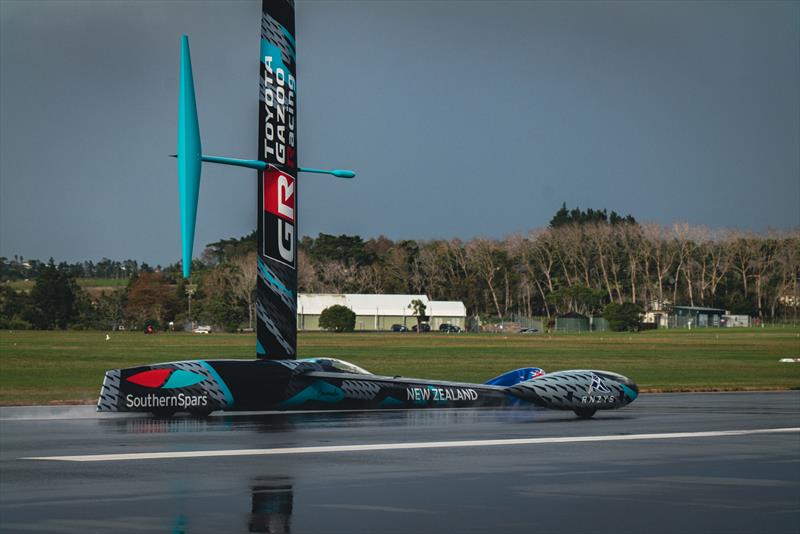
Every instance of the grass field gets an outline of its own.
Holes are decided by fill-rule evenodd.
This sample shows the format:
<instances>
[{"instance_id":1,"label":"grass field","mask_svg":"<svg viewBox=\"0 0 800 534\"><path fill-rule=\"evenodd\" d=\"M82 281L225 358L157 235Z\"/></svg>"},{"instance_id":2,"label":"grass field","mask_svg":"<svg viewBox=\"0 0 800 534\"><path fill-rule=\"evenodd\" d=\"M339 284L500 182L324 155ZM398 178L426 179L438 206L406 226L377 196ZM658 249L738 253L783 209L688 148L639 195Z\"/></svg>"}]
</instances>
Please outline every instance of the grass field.
<instances>
[{"instance_id":1,"label":"grass field","mask_svg":"<svg viewBox=\"0 0 800 534\"><path fill-rule=\"evenodd\" d=\"M504 334L349 334L303 333L299 335L299 357L328 356L346 359L375 373L476 382L482 382L506 370L534 365L549 371L574 368L592 368L616 371L633 378L643 390L666 391L800 388L800 363L779 363L779 358L800 358L800 328L760 329L661 330L631 334L608 333L535 335ZM4 331L0 333L0 404L95 403L105 369L185 359L254 358L254 334L211 334L163 333L149 337L137 332L113 332L110 341L105 341L105 332L68 331L64 332Z\"/></svg>"}]
</instances>

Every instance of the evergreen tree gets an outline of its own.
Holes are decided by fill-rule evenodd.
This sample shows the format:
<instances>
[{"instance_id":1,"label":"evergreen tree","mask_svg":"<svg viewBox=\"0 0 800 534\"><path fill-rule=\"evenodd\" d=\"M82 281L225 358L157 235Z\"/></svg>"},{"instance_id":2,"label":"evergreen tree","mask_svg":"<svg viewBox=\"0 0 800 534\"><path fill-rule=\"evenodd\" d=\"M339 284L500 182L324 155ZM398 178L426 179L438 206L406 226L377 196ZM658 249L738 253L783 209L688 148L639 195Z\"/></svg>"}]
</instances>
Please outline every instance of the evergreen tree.
<instances>
[{"instance_id":1,"label":"evergreen tree","mask_svg":"<svg viewBox=\"0 0 800 534\"><path fill-rule=\"evenodd\" d=\"M422 322L427 319L426 312L426 306L423 301L418 299L413 299L409 305L417 319L417 332L420 333L423 331Z\"/></svg>"},{"instance_id":2,"label":"evergreen tree","mask_svg":"<svg viewBox=\"0 0 800 534\"><path fill-rule=\"evenodd\" d=\"M73 278L65 271L58 269L51 258L50 262L40 271L30 295L32 304L27 319L36 329L50 329L54 328L65 329L77 318L77 309L76 302L78 293L80 289Z\"/></svg>"},{"instance_id":3,"label":"evergreen tree","mask_svg":"<svg viewBox=\"0 0 800 534\"><path fill-rule=\"evenodd\" d=\"M637 224L635 218L629 214L623 217L612 210L610 217L605 209L597 210L590 208L584 211L577 207L571 210L567 209L565 201L561 207L554 215L549 224L549 228L557 228L573 224L578 225L605 224L617 225L618 224Z\"/></svg>"},{"instance_id":4,"label":"evergreen tree","mask_svg":"<svg viewBox=\"0 0 800 534\"><path fill-rule=\"evenodd\" d=\"M627 302L621 303L612 302L605 306L603 316L609 323L609 327L614 331L638 331L640 326L641 316L643 312L641 305L635 303Z\"/></svg>"},{"instance_id":5,"label":"evergreen tree","mask_svg":"<svg viewBox=\"0 0 800 534\"><path fill-rule=\"evenodd\" d=\"M0 329L29 329L32 325L23 318L29 316L31 304L29 295L23 292L17 292L12 288L4 285L0 285Z\"/></svg>"},{"instance_id":6,"label":"evergreen tree","mask_svg":"<svg viewBox=\"0 0 800 534\"><path fill-rule=\"evenodd\" d=\"M356 314L351 310L345 306L339 305L333 305L323 310L320 316L319 325L324 329L335 332L352 332L355 326Z\"/></svg>"}]
</instances>

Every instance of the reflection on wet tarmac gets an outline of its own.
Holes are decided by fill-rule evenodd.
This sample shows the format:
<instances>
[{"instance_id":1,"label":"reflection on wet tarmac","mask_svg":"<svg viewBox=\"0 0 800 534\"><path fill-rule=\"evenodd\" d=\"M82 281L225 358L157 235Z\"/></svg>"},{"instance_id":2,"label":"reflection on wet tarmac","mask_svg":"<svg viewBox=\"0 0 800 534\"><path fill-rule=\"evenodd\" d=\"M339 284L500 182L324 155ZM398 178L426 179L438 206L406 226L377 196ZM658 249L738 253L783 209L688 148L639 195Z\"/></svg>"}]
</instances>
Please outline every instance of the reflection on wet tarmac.
<instances>
[{"instance_id":1,"label":"reflection on wet tarmac","mask_svg":"<svg viewBox=\"0 0 800 534\"><path fill-rule=\"evenodd\" d=\"M180 415L166 418L160 417L150 417L118 418L100 421L100 425L114 432L126 434L142 434L231 432L258 432L269 433L276 432L280 433L294 430L294 422L285 414L276 415L242 416L226 416L199 418Z\"/></svg>"},{"instance_id":2,"label":"reflection on wet tarmac","mask_svg":"<svg viewBox=\"0 0 800 534\"><path fill-rule=\"evenodd\" d=\"M271 413L224 414L203 418L197 418L185 415L161 418L147 416L126 418L100 419L99 424L113 432L137 434L188 433L197 432L239 432L278 433L290 431L296 428L311 429L371 427L375 425L401 427L440 427L446 425L474 424L489 419L509 423L531 422L536 416L538 410L526 409L505 409L501 411L490 409L459 410L455 409L395 410L349 412Z\"/></svg>"},{"instance_id":3,"label":"reflection on wet tarmac","mask_svg":"<svg viewBox=\"0 0 800 534\"><path fill-rule=\"evenodd\" d=\"M249 523L249 532L277 534L287 534L291 532L291 518L293 507L293 488L289 477L260 477L255 480L251 490L252 500L251 511Z\"/></svg>"},{"instance_id":4,"label":"reflection on wet tarmac","mask_svg":"<svg viewBox=\"0 0 800 534\"><path fill-rule=\"evenodd\" d=\"M187 534L187 521L186 517L182 514L181 514L176 517L171 533L172 534Z\"/></svg>"},{"instance_id":5,"label":"reflection on wet tarmac","mask_svg":"<svg viewBox=\"0 0 800 534\"><path fill-rule=\"evenodd\" d=\"M291 478L286 476L263 476L250 480L250 490L251 510L247 520L247 531L255 533L282 534L290 534L294 492ZM197 516L192 522L192 514L181 513L172 521L171 534L189 534L193 531L192 524L196 527L200 520ZM226 531L233 532L239 532L240 526L233 525Z\"/></svg>"},{"instance_id":6,"label":"reflection on wet tarmac","mask_svg":"<svg viewBox=\"0 0 800 534\"><path fill-rule=\"evenodd\" d=\"M207 432L213 430L208 420L188 417L182 418L140 418L120 420L113 421L110 427L119 432L130 434L152 434L175 433Z\"/></svg>"}]
</instances>

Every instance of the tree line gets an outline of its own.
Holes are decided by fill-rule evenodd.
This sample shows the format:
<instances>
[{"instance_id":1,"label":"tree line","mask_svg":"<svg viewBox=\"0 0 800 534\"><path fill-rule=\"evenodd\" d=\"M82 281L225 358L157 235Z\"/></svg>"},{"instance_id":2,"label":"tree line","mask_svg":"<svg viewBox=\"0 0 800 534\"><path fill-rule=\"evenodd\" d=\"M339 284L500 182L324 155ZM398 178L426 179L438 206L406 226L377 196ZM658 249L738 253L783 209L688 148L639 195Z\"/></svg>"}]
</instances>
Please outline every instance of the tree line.
<instances>
[{"instance_id":1,"label":"tree line","mask_svg":"<svg viewBox=\"0 0 800 534\"><path fill-rule=\"evenodd\" d=\"M0 285L0 328L7 329L144 329L151 325L155 330L181 329L189 323L213 324L230 331L245 328L253 323L255 274L255 252L211 266L199 261L193 263L194 273L188 282L181 277L180 263L164 268L135 270L122 287L97 287L81 288L68 264L56 264L52 261L39 265L31 291L19 290L7 283Z\"/></svg>"},{"instance_id":2,"label":"tree line","mask_svg":"<svg viewBox=\"0 0 800 534\"><path fill-rule=\"evenodd\" d=\"M358 237L321 235L316 239L304 238L299 257L299 286L305 292L425 293L435 300L462 300L470 313L504 319L514 315L550 317L569 312L597 314L609 303L636 303L647 309L671 304L714 307L771 320L794 318L800 301L798 295L800 272L800 231L760 235L735 231L720 231L682 223L666 227L648 224L642 225L626 219L617 222L601 221L562 224L500 239L404 241L394 242L384 237L362 241Z\"/></svg>"},{"instance_id":3,"label":"tree line","mask_svg":"<svg viewBox=\"0 0 800 534\"><path fill-rule=\"evenodd\" d=\"M152 272L156 270L161 270L161 266L152 267L145 262L141 263L130 259L120 261L104 258L96 263L90 260L72 263L62 262L58 264L58 268L75 278L127 279L139 272ZM0 257L0 281L35 279L48 266L48 262L43 262L36 259L27 260L23 257L16 255L12 258Z\"/></svg>"},{"instance_id":4,"label":"tree line","mask_svg":"<svg viewBox=\"0 0 800 534\"><path fill-rule=\"evenodd\" d=\"M298 245L298 291L314 293L347 293L426 294L434 300L463 300L469 314L500 322L516 315L551 317L564 313L599 314L610 304L634 304L644 309L672 304L722 308L737 314L747 314L767 320L797 320L800 288L800 230L756 234L677 223L667 227L637 222L632 216L599 210L568 210L564 204L546 228L498 239L478 238L470 240L392 240L383 236L365 240L359 236L321 234L315 238L303 236ZM191 280L183 281L178 263L162 268L116 262L127 274L128 284L119 291L85 291L75 283L77 268L70 264L38 263L34 288L28 293L13 291L8 285L0 286L0 328L112 328L121 324L138 328L150 323L162 327L191 320L232 330L253 327L255 314L256 242L254 234L210 243L194 262ZM12 263L0 258L4 281ZM98 273L97 265L108 265L105 260L82 272Z\"/></svg>"}]
</instances>

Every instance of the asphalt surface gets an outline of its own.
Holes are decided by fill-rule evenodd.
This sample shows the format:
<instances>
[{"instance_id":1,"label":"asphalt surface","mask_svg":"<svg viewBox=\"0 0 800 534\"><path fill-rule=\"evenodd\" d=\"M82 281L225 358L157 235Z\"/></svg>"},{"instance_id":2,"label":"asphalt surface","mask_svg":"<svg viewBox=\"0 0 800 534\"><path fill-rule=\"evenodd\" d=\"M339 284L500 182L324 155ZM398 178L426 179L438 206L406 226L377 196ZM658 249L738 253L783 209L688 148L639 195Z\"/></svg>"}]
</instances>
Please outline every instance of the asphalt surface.
<instances>
[{"instance_id":1,"label":"asphalt surface","mask_svg":"<svg viewBox=\"0 0 800 534\"><path fill-rule=\"evenodd\" d=\"M166 532L170 533L283 532L403 533L496 532L555 533L571 532L800 533L800 430L740 435L715 435L715 431L800 428L800 392L644 395L625 409L600 413L591 421L578 420L570 413L527 410L435 410L329 413L218 415L201 421L182 417L160 420L139 416L94 415L90 407L23 409L0 408L0 532ZM254 449L241 456L141 459L84 462L22 459L32 457L234 450ZM595 441L450 446L340 451L335 447L350 445L444 442L602 436ZM687 433L667 439L651 437L619 442L620 435ZM323 447L310 452L280 453L296 447ZM258 455L265 449L279 449L277 454Z\"/></svg>"}]
</instances>

